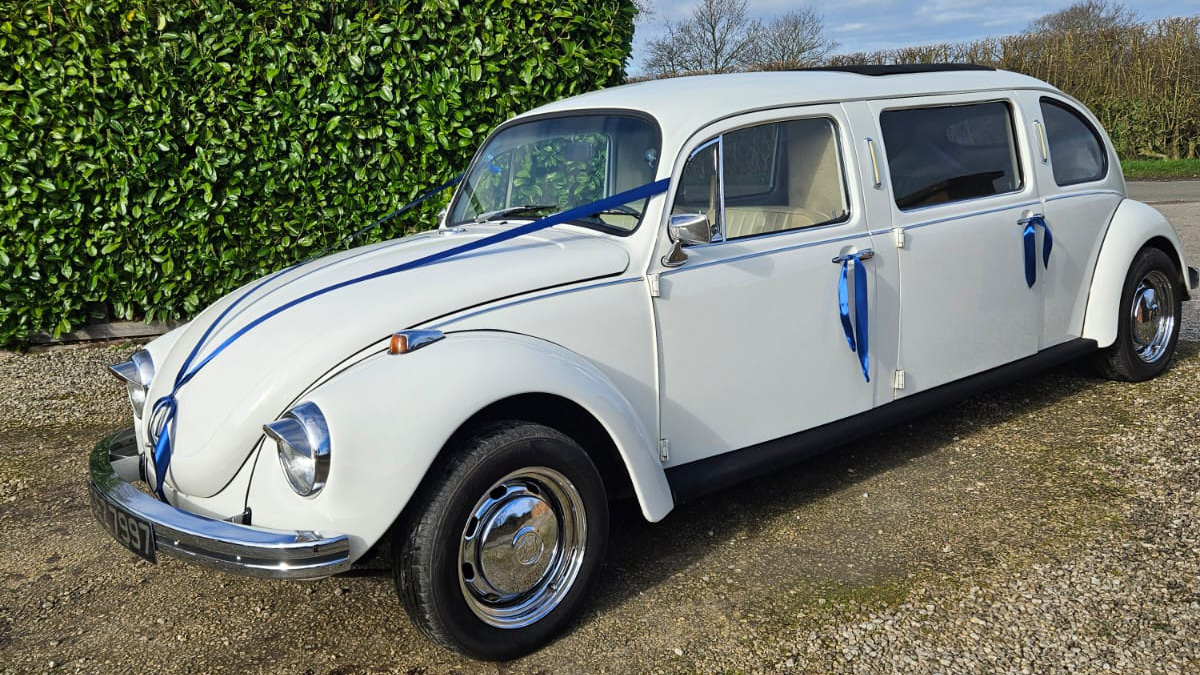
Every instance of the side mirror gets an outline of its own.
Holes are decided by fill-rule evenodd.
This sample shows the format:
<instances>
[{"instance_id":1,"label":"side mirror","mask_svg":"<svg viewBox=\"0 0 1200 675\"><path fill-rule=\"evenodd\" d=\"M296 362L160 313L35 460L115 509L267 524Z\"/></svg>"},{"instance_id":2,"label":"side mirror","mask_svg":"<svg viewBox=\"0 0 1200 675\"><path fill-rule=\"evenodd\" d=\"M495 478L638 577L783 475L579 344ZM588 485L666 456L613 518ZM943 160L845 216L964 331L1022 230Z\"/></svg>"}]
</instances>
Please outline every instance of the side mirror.
<instances>
[{"instance_id":1,"label":"side mirror","mask_svg":"<svg viewBox=\"0 0 1200 675\"><path fill-rule=\"evenodd\" d=\"M712 227L706 215L701 213L694 214L676 214L671 216L668 226L668 233L672 239L686 245L704 244L712 242Z\"/></svg>"}]
</instances>

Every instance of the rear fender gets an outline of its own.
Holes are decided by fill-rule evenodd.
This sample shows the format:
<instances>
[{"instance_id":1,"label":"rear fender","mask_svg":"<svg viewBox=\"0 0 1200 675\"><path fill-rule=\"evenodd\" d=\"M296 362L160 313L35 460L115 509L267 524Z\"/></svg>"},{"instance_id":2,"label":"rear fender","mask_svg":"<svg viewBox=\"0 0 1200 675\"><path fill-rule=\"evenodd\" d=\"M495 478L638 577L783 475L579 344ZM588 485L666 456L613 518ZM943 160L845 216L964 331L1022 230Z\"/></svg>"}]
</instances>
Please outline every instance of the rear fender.
<instances>
[{"instance_id":1,"label":"rear fender","mask_svg":"<svg viewBox=\"0 0 1200 675\"><path fill-rule=\"evenodd\" d=\"M1183 248L1175 230L1163 215L1152 207L1134 200L1126 199L1120 204L1111 220L1102 245L1091 284L1083 326L1082 337L1095 340L1100 347L1107 347L1115 342L1118 328L1120 299L1126 276L1134 258L1147 244L1161 248L1176 262L1178 278L1186 300L1190 297L1187 267L1182 255Z\"/></svg>"}]
</instances>

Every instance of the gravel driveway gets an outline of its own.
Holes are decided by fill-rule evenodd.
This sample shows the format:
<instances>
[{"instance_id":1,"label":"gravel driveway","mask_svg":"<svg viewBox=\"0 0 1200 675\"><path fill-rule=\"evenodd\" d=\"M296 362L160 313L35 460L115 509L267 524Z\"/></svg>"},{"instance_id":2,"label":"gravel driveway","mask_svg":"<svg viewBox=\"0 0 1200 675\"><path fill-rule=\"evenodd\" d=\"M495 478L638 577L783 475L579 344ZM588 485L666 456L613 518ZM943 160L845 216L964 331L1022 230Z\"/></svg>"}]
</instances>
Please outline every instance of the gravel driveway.
<instances>
[{"instance_id":1,"label":"gravel driveway","mask_svg":"<svg viewBox=\"0 0 1200 675\"><path fill-rule=\"evenodd\" d=\"M1200 305L1190 302L1176 363L1164 378L1134 386L1103 381L1073 364L978 397L775 475L681 506L660 524L645 524L633 512L616 514L606 566L588 609L562 639L530 657L504 665L470 662L434 647L420 636L400 610L387 572L379 567L316 582L274 582L223 576L168 559L151 566L122 549L92 522L84 486L87 453L100 435L127 423L124 395L102 368L128 355L131 345L68 349L33 355L0 354L0 620L0 673L412 673L749 672L814 673L1103 672L1182 673L1200 669ZM1192 264L1200 259L1200 203L1160 205L1183 234Z\"/></svg>"}]
</instances>

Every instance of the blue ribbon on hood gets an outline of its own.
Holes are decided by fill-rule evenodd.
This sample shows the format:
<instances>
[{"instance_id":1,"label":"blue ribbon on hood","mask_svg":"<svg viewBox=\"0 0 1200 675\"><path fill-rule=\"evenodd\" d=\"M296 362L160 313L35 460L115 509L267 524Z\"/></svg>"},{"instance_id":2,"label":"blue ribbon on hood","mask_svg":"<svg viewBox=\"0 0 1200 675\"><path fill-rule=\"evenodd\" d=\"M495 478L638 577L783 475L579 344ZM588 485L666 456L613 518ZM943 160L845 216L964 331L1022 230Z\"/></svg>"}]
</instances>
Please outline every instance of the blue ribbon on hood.
<instances>
[{"instance_id":1,"label":"blue ribbon on hood","mask_svg":"<svg viewBox=\"0 0 1200 675\"><path fill-rule=\"evenodd\" d=\"M214 330L235 307L270 281L300 265L294 265L267 276L225 308L208 327L180 367L171 392L154 403L150 417L152 425L161 428L153 453L156 480L155 491L161 499L165 499L162 487L172 454L171 428L178 414L177 395L181 388L223 351L247 333L278 314L317 297L353 285L436 263L458 255L513 239L528 234L665 192L671 179L661 179L588 204L559 212L538 220L442 251L336 283L311 292L287 302L261 315L240 328L214 348L209 354L194 364L201 350ZM457 183L457 177L351 235L350 239L414 207L439 192Z\"/></svg>"}]
</instances>

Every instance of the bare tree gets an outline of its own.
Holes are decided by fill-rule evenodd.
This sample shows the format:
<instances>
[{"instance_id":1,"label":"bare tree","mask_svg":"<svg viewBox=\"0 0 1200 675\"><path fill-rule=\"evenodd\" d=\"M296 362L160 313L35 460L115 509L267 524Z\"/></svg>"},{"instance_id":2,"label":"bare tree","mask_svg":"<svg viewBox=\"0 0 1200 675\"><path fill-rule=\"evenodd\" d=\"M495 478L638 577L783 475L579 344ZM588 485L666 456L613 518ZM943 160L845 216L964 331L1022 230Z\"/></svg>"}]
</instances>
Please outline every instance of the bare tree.
<instances>
[{"instance_id":1,"label":"bare tree","mask_svg":"<svg viewBox=\"0 0 1200 675\"><path fill-rule=\"evenodd\" d=\"M665 27L667 32L662 37L651 40L648 45L650 55L645 64L646 71L652 77L674 77L688 73L695 66L691 47L686 40L690 39L683 34L682 26L667 21Z\"/></svg>"},{"instance_id":2,"label":"bare tree","mask_svg":"<svg viewBox=\"0 0 1200 675\"><path fill-rule=\"evenodd\" d=\"M1105 0L1082 0L1062 10L1048 14L1032 22L1026 32L1030 33L1065 32L1075 31L1080 32L1094 32L1111 29L1130 27L1140 22L1140 18L1136 11L1128 8L1122 3Z\"/></svg>"},{"instance_id":3,"label":"bare tree","mask_svg":"<svg viewBox=\"0 0 1200 675\"><path fill-rule=\"evenodd\" d=\"M646 64L647 71L656 77L673 76L691 72L723 73L744 68L746 56L758 26L747 17L745 0L701 0L692 11L690 19L678 23L666 22L666 35L649 42L648 47L651 55Z\"/></svg>"},{"instance_id":4,"label":"bare tree","mask_svg":"<svg viewBox=\"0 0 1200 675\"><path fill-rule=\"evenodd\" d=\"M812 8L805 7L785 14L755 27L755 35L747 50L744 62L750 69L765 70L783 70L818 65L837 47L837 43L823 36L824 27L821 15Z\"/></svg>"},{"instance_id":5,"label":"bare tree","mask_svg":"<svg viewBox=\"0 0 1200 675\"><path fill-rule=\"evenodd\" d=\"M656 14L655 10L653 9L652 0L633 0L634 7L637 11L635 21L641 22L642 21L648 20Z\"/></svg>"}]
</instances>

